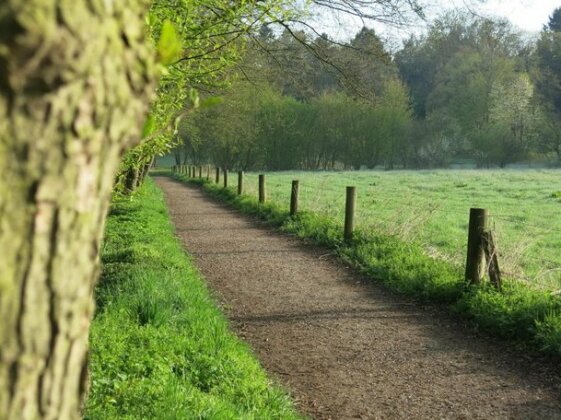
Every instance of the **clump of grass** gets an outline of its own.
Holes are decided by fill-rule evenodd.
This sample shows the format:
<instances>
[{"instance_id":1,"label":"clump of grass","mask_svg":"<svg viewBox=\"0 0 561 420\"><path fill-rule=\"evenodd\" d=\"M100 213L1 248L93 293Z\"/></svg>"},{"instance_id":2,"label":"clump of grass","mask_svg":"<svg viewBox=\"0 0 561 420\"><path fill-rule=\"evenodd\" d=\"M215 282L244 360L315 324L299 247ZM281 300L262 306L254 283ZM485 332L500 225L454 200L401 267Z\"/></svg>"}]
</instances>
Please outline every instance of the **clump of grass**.
<instances>
[{"instance_id":1,"label":"clump of grass","mask_svg":"<svg viewBox=\"0 0 561 420\"><path fill-rule=\"evenodd\" d=\"M358 229L352 242L346 244L342 239L342 222L321 214L303 210L295 217L290 217L287 210L273 203L259 204L254 197L238 196L232 189L226 189L214 184L178 176L178 179L201 185L208 194L227 202L247 214L254 215L271 222L282 229L336 250L341 257L374 279L381 282L394 291L429 302L449 305L451 310L471 320L479 328L501 337L512 340L561 357L561 298L548 292L529 287L522 282L505 279L502 294L488 285L466 287L462 267L452 261L432 258L427 254L424 245L415 241L407 241L395 235L389 235L379 231Z\"/></svg>"},{"instance_id":2,"label":"clump of grass","mask_svg":"<svg viewBox=\"0 0 561 420\"><path fill-rule=\"evenodd\" d=\"M299 417L286 394L271 384L247 346L230 333L227 323L211 298L207 289L174 235L161 193L149 179L140 192L132 199L117 198L114 202L108 221L102 256L103 264L102 276L96 290L97 312L91 328L90 393L85 413L85 419L157 418L162 419L187 418L230 419L294 419Z\"/></svg>"}]
</instances>

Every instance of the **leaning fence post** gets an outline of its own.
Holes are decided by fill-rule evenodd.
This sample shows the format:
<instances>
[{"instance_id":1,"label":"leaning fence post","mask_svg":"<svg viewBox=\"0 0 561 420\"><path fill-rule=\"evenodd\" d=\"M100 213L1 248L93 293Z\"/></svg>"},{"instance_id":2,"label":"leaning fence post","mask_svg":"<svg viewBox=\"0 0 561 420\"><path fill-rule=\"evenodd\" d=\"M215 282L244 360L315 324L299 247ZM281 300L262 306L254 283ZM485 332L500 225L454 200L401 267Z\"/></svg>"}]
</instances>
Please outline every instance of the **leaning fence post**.
<instances>
[{"instance_id":1,"label":"leaning fence post","mask_svg":"<svg viewBox=\"0 0 561 420\"><path fill-rule=\"evenodd\" d=\"M293 180L292 183L291 195L290 208L290 213L291 217L296 215L298 210L299 192L299 181L297 180Z\"/></svg>"},{"instance_id":2,"label":"leaning fence post","mask_svg":"<svg viewBox=\"0 0 561 420\"><path fill-rule=\"evenodd\" d=\"M345 212L344 235L344 239L349 242L352 238L354 229L354 221L356 202L356 187L352 186L348 186L346 189L346 199Z\"/></svg>"},{"instance_id":3,"label":"leaning fence post","mask_svg":"<svg viewBox=\"0 0 561 420\"><path fill-rule=\"evenodd\" d=\"M220 181L220 171L219 167L216 167L215 170L215 182L217 185Z\"/></svg>"},{"instance_id":4,"label":"leaning fence post","mask_svg":"<svg viewBox=\"0 0 561 420\"><path fill-rule=\"evenodd\" d=\"M238 195L242 195L243 194L244 186L243 184L244 180L244 173L243 171L239 171L238 174Z\"/></svg>"},{"instance_id":5,"label":"leaning fence post","mask_svg":"<svg viewBox=\"0 0 561 420\"><path fill-rule=\"evenodd\" d=\"M484 249L483 236L487 228L488 220L488 210L477 208L471 208L470 213L468 235L467 253L465 279L468 284L476 284L480 283L483 277L485 268L485 254Z\"/></svg>"},{"instance_id":6,"label":"leaning fence post","mask_svg":"<svg viewBox=\"0 0 561 420\"><path fill-rule=\"evenodd\" d=\"M265 176L264 174L260 174L259 177L259 203L264 203L266 200L266 193L265 180Z\"/></svg>"},{"instance_id":7,"label":"leaning fence post","mask_svg":"<svg viewBox=\"0 0 561 420\"><path fill-rule=\"evenodd\" d=\"M227 188L228 186L228 170L229 169L225 168L223 170L223 184L224 188Z\"/></svg>"}]
</instances>

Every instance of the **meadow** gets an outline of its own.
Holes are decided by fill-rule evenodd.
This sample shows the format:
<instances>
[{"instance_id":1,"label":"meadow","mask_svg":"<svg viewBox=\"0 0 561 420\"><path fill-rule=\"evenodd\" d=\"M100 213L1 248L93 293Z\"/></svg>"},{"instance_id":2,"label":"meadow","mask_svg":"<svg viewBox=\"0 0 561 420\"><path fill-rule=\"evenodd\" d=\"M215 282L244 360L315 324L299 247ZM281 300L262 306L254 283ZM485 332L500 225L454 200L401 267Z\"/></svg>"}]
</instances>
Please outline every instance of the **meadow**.
<instances>
[{"instance_id":1,"label":"meadow","mask_svg":"<svg viewBox=\"0 0 561 420\"><path fill-rule=\"evenodd\" d=\"M461 268L465 262L469 208L474 207L487 208L490 213L490 226L494 232L500 255L501 270L507 276L543 290L556 291L561 287L561 170L443 170L437 171L390 171L304 172L274 172L266 174L268 200L279 208L288 211L292 179L300 180L300 210L316 213L342 226L344 216L345 186L357 186L357 204L356 223L358 228L395 236L403 241L418 243L433 258L447 261ZM246 194L256 197L258 188L257 173L246 173L244 185ZM231 175L231 185L238 181Z\"/></svg>"}]
</instances>

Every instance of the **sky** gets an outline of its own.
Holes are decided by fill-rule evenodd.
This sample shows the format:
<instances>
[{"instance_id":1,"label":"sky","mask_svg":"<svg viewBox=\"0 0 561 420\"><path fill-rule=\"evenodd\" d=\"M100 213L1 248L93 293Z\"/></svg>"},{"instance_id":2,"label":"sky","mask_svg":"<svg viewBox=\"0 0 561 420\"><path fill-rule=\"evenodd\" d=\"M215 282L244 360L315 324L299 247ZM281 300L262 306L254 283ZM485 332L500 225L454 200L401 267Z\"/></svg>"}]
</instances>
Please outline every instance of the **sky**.
<instances>
[{"instance_id":1,"label":"sky","mask_svg":"<svg viewBox=\"0 0 561 420\"><path fill-rule=\"evenodd\" d=\"M538 33L547 22L549 17L555 8L561 7L561 0L487 0L482 4L477 3L477 0L437 0L436 6L426 11L428 19L436 17L446 9L461 8L468 4L471 10L478 14L486 16L494 16L506 18L522 31ZM362 25L361 21L357 19L351 19L345 16L333 16L327 17L323 13L311 23L318 32L326 32L333 38L339 40L345 40L355 34ZM376 23L367 25L372 26L377 32L395 43L402 39L406 38L412 33L421 34L426 24L422 23L399 29L388 27L382 24Z\"/></svg>"},{"instance_id":2,"label":"sky","mask_svg":"<svg viewBox=\"0 0 561 420\"><path fill-rule=\"evenodd\" d=\"M488 0L487 4L479 7L488 13L507 18L514 24L525 31L533 32L537 32L541 30L543 25L547 23L549 17L555 8L561 7L561 0Z\"/></svg>"}]
</instances>

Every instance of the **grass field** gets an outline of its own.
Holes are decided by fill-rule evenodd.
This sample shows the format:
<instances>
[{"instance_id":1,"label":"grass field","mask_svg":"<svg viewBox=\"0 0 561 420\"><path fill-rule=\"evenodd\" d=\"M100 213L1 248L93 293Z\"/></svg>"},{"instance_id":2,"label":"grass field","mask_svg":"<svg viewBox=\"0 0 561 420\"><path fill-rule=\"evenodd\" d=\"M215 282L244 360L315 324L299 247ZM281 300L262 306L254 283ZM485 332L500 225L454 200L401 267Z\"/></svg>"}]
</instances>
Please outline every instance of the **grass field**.
<instances>
[{"instance_id":1,"label":"grass field","mask_svg":"<svg viewBox=\"0 0 561 420\"><path fill-rule=\"evenodd\" d=\"M344 210L345 186L352 185L357 186L357 226L395 235L403 240L420 243L429 255L449 261L460 266L464 264L469 212L470 207L488 208L500 253L500 263L505 274L546 290L561 290L561 170L481 170L451 171L395 171L389 172L371 171L349 172L289 172L267 173L268 199L284 209L288 209L292 179L300 180L300 208L334 219L342 225ZM246 194L257 196L257 174L250 173L245 176ZM232 175L233 184L238 181Z\"/></svg>"},{"instance_id":2,"label":"grass field","mask_svg":"<svg viewBox=\"0 0 561 420\"><path fill-rule=\"evenodd\" d=\"M103 268L101 279L96 289L97 312L91 330L90 391L85 415L86 419L292 419L300 418L286 394L272 385L249 348L229 331L227 322L216 306L203 281L173 233L161 191L149 180L132 199L114 199L108 221L102 254Z\"/></svg>"}]
</instances>

